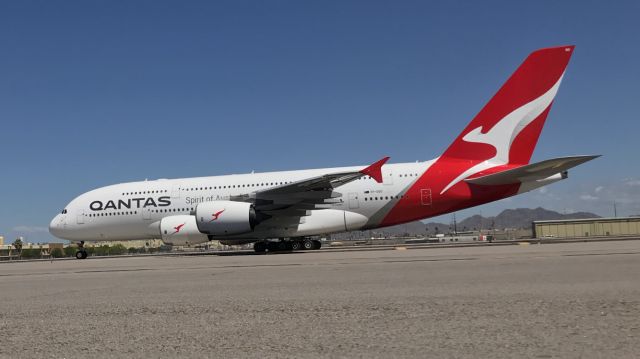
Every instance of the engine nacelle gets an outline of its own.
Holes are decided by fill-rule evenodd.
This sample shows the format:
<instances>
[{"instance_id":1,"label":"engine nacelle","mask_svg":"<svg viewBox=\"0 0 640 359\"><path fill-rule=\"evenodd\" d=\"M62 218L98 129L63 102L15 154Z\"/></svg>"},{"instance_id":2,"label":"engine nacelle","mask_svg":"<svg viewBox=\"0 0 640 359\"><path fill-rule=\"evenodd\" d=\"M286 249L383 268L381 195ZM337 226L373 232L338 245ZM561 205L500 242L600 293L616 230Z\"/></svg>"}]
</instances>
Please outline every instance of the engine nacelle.
<instances>
[{"instance_id":1,"label":"engine nacelle","mask_svg":"<svg viewBox=\"0 0 640 359\"><path fill-rule=\"evenodd\" d=\"M208 241L208 236L200 232L198 229L195 216L189 215L176 215L162 218L160 224L161 239L166 244L179 246L196 244L206 242Z\"/></svg>"},{"instance_id":2,"label":"engine nacelle","mask_svg":"<svg viewBox=\"0 0 640 359\"><path fill-rule=\"evenodd\" d=\"M221 236L247 233L253 231L254 227L258 223L255 210L252 204L244 202L226 201L201 202L196 208L196 223L199 231L213 236Z\"/></svg>"}]
</instances>

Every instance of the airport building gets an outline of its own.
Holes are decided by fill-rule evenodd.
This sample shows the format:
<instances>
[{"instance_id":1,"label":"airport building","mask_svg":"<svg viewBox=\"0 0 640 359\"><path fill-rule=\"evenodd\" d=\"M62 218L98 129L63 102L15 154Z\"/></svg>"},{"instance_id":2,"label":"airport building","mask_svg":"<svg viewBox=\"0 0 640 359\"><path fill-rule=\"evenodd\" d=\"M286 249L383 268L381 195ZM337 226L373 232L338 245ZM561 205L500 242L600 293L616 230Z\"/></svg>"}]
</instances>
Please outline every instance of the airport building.
<instances>
[{"instance_id":1,"label":"airport building","mask_svg":"<svg viewBox=\"0 0 640 359\"><path fill-rule=\"evenodd\" d=\"M625 218L604 218L582 219L560 220L534 221L532 225L534 238L574 238L599 237L640 236L640 217L627 217Z\"/></svg>"}]
</instances>

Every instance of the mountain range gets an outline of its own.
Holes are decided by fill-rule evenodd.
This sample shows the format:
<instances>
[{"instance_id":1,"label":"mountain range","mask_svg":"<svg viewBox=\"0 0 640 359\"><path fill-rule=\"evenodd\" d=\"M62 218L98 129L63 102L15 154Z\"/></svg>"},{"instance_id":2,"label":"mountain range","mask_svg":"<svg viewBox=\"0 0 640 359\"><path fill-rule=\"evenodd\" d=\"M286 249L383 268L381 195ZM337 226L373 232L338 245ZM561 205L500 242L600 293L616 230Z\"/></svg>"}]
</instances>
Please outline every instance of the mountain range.
<instances>
[{"instance_id":1,"label":"mountain range","mask_svg":"<svg viewBox=\"0 0 640 359\"><path fill-rule=\"evenodd\" d=\"M544 220L578 219L593 218L601 218L598 215L587 212L577 212L564 214L539 207L534 209L525 208L511 209L504 210L496 216L484 217L480 215L474 215L457 222L457 231L469 231L483 229L530 229L533 221ZM416 221L372 231L377 234L383 234L387 236L418 235L432 235L436 233L445 233L453 231L453 214L451 223L428 222ZM331 237L336 239L355 238L365 237L369 236L369 231L364 232L353 232L334 235Z\"/></svg>"}]
</instances>

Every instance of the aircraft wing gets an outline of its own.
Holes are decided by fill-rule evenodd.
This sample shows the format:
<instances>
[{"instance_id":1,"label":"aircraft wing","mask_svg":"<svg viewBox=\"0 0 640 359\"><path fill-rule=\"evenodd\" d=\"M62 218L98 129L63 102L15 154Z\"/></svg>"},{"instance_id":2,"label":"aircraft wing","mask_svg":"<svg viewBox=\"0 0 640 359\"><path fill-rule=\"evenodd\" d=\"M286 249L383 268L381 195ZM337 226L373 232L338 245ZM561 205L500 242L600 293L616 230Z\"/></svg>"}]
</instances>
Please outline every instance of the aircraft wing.
<instances>
[{"instance_id":1,"label":"aircraft wing","mask_svg":"<svg viewBox=\"0 0 640 359\"><path fill-rule=\"evenodd\" d=\"M589 155L587 156L574 156L551 159L492 174L464 180L465 182L478 185L499 185L519 183L544 179L556 174L561 173L569 169L598 157L600 155Z\"/></svg>"},{"instance_id":2,"label":"aircraft wing","mask_svg":"<svg viewBox=\"0 0 640 359\"><path fill-rule=\"evenodd\" d=\"M342 202L341 193L334 191L336 188L365 176L369 176L378 182L382 182L382 175L381 168L388 161L389 157L385 157L363 169L347 172L329 173L251 193L240 197L245 198L233 198L233 200L241 200L254 202L256 210L272 215L291 216L305 215L306 210L330 207L334 203Z\"/></svg>"}]
</instances>

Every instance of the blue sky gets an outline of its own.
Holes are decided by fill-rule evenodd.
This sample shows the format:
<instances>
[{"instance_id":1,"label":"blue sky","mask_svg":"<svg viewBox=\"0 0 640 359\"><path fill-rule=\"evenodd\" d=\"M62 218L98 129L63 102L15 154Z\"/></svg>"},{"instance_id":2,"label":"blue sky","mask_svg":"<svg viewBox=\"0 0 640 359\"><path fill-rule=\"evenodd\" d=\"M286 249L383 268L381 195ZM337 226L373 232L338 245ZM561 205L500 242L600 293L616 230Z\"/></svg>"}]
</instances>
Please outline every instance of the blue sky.
<instances>
[{"instance_id":1,"label":"blue sky","mask_svg":"<svg viewBox=\"0 0 640 359\"><path fill-rule=\"evenodd\" d=\"M33 242L53 239L45 230L49 221L71 198L90 189L114 183L136 180L365 164L389 154L393 163L435 158L464 127L530 51L542 47L575 43L577 48L535 152L533 160L575 154L604 154L601 158L571 171L569 180L532 193L460 213L458 218L477 213L490 216L505 208L541 206L561 211L586 210L605 216L612 215L612 202L617 200L619 215L640 214L639 117L640 3L620 1L534 1L433 2L417 1L218 1L214 2L114 1L22 1L0 3L0 119L2 126L0 142L1 183L0 232L8 241L21 234Z\"/></svg>"}]
</instances>

